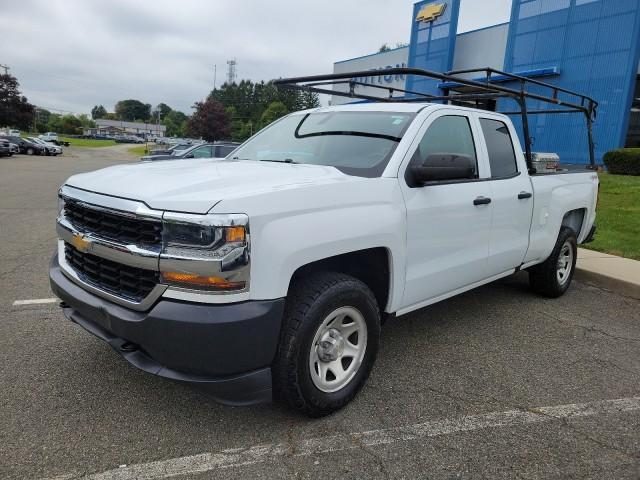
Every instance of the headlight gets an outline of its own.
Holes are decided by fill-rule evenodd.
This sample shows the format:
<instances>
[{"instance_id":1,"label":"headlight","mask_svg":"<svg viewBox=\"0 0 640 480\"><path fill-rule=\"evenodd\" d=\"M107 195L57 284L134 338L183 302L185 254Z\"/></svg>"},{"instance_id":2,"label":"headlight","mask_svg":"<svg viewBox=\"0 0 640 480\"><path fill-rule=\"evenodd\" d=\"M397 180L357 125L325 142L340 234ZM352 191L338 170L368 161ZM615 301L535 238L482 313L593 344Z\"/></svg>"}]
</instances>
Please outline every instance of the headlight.
<instances>
[{"instance_id":1,"label":"headlight","mask_svg":"<svg viewBox=\"0 0 640 480\"><path fill-rule=\"evenodd\" d=\"M163 217L163 225L162 234L163 242L160 260L160 268L164 283L186 288L226 292L247 290L249 275L249 242L248 219L246 215L191 215L166 212Z\"/></svg>"},{"instance_id":2,"label":"headlight","mask_svg":"<svg viewBox=\"0 0 640 480\"><path fill-rule=\"evenodd\" d=\"M208 225L202 225L194 223L179 222L163 223L163 239L165 247L211 249L215 248L222 238L222 231L220 227Z\"/></svg>"}]
</instances>

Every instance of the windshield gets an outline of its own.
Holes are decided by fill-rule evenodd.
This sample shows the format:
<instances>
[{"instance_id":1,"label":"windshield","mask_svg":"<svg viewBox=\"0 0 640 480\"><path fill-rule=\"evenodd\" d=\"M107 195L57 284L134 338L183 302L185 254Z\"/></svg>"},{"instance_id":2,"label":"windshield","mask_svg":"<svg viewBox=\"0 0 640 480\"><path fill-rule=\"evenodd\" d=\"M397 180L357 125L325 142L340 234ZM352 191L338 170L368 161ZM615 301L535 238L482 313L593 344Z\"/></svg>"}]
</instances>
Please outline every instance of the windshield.
<instances>
[{"instance_id":1,"label":"windshield","mask_svg":"<svg viewBox=\"0 0 640 480\"><path fill-rule=\"evenodd\" d=\"M273 124L248 141L241 147L234 151L231 158L245 160L311 164L333 166L347 174L366 177L376 177L381 175L395 149L415 115L411 113L385 112L342 112L320 112L301 115L291 115Z\"/></svg>"}]
</instances>

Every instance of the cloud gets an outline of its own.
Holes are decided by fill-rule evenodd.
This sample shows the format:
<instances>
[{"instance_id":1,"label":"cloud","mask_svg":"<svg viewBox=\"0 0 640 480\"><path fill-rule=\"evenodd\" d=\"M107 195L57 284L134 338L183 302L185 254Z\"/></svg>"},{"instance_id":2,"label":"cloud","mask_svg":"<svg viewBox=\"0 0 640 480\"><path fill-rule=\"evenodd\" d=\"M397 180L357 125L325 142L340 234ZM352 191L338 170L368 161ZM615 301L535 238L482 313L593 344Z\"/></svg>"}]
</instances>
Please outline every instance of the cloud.
<instances>
[{"instance_id":1,"label":"cloud","mask_svg":"<svg viewBox=\"0 0 640 480\"><path fill-rule=\"evenodd\" d=\"M194 101L204 98L213 87L215 63L218 86L224 81L228 59L236 58L238 77L256 80L268 80L276 77L325 73L331 72L334 61L374 52L381 44L408 41L411 25L412 1L367 0L310 2L295 0L272 0L265 2L242 0L184 0L178 3L172 0L95 2L83 0L24 0L3 5L3 31L0 37L0 62L9 65L13 74L17 76L24 94L34 103L45 108L88 113L94 104L103 104L109 111L120 99L135 98L153 105L163 102L188 113ZM510 0L463 0L459 31L508 20Z\"/></svg>"}]
</instances>

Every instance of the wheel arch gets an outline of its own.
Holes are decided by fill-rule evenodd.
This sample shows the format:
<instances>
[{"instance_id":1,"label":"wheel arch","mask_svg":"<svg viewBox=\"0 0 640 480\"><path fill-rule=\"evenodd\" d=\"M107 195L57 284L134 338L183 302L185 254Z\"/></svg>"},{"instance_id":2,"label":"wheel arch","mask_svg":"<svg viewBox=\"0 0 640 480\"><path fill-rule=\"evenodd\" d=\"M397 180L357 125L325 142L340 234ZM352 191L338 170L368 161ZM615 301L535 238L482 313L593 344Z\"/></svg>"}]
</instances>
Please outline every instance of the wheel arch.
<instances>
[{"instance_id":1,"label":"wheel arch","mask_svg":"<svg viewBox=\"0 0 640 480\"><path fill-rule=\"evenodd\" d=\"M392 255L389 249L385 247L374 247L335 255L308 263L297 268L291 277L289 284L289 290L297 279L309 276L319 272L328 271L346 274L358 279L367 285L372 291L377 301L381 312L388 311L392 299L393 285L393 264Z\"/></svg>"}]
</instances>

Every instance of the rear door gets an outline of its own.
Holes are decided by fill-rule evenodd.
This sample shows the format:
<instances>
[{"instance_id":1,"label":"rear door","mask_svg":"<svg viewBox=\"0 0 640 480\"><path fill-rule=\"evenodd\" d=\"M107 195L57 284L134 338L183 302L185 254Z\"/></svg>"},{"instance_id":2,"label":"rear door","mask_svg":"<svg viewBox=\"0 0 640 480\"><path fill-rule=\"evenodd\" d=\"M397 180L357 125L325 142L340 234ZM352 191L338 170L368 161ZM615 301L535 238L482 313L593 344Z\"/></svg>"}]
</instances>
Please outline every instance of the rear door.
<instances>
[{"instance_id":1,"label":"rear door","mask_svg":"<svg viewBox=\"0 0 640 480\"><path fill-rule=\"evenodd\" d=\"M534 200L532 185L523 156L519 149L519 143L511 122L507 122L503 117L479 114L478 119L482 137L481 144L489 161L491 197L493 208L488 265L490 276L497 275L520 266L523 262L528 248Z\"/></svg>"}]
</instances>

